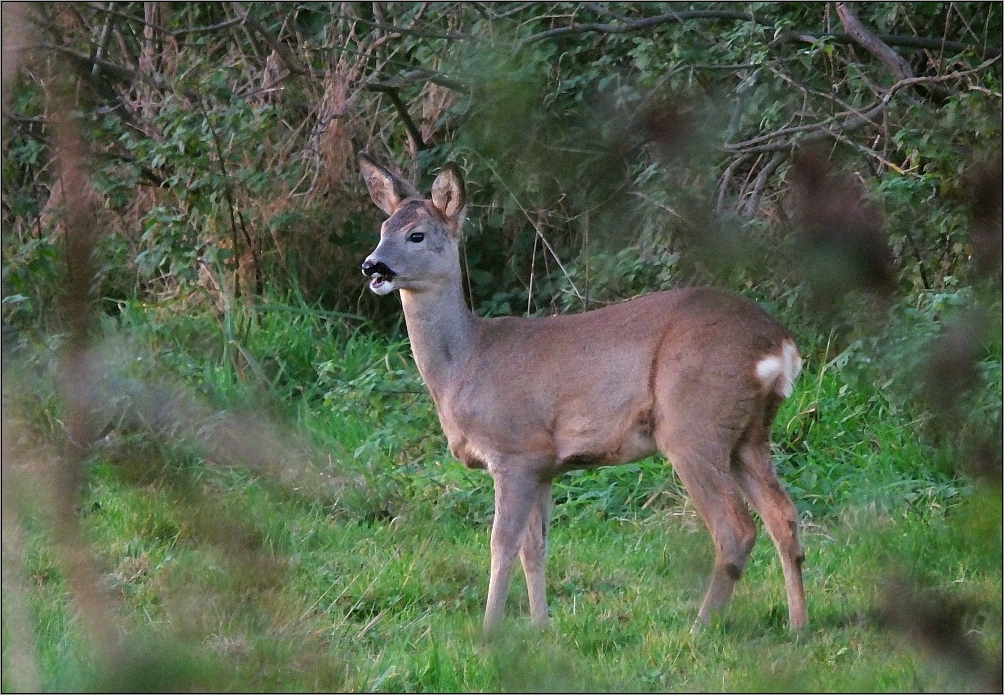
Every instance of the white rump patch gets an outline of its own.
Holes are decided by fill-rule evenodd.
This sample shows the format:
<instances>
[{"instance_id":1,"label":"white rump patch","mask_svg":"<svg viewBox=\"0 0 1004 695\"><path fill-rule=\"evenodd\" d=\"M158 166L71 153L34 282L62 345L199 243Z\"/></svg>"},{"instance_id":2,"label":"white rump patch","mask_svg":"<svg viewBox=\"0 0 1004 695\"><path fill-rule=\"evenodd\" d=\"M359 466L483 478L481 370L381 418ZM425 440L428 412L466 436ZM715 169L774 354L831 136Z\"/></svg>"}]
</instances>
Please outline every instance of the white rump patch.
<instances>
[{"instance_id":1,"label":"white rump patch","mask_svg":"<svg viewBox=\"0 0 1004 695\"><path fill-rule=\"evenodd\" d=\"M780 355L770 355L760 360L756 365L756 375L766 392L773 391L783 397L788 397L792 393L794 382L802 369L802 361L798 353L797 347L790 341L784 341Z\"/></svg>"}]
</instances>

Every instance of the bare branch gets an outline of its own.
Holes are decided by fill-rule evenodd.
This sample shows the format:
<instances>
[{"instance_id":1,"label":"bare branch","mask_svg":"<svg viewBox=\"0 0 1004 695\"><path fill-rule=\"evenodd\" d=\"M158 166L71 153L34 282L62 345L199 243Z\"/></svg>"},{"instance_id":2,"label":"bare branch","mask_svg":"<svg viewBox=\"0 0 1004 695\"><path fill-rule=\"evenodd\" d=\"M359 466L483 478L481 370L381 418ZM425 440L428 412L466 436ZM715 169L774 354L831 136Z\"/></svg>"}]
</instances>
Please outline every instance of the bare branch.
<instances>
[{"instance_id":1,"label":"bare branch","mask_svg":"<svg viewBox=\"0 0 1004 695\"><path fill-rule=\"evenodd\" d=\"M428 149L428 146L423 139L420 131L411 117L407 107L398 95L396 87L382 83L370 83L366 85L367 90L386 93L388 97L398 112L415 146L416 150L421 150Z\"/></svg>"},{"instance_id":2,"label":"bare branch","mask_svg":"<svg viewBox=\"0 0 1004 695\"><path fill-rule=\"evenodd\" d=\"M590 32L594 31L603 33L614 34L626 33L652 27L671 22L679 22L694 19L718 19L742 21L748 21L765 26L774 26L774 22L770 21L757 20L752 13L747 13L727 11L694 10L681 12L672 12L636 20L622 24L605 24L599 23L577 24L545 30L529 37L520 43L517 49L538 41L558 36Z\"/></svg>"},{"instance_id":3,"label":"bare branch","mask_svg":"<svg viewBox=\"0 0 1004 695\"><path fill-rule=\"evenodd\" d=\"M82 74L92 75L93 67L100 66L105 75L114 80L133 84L143 79L138 73L128 68L123 67L97 56L93 57L64 45L47 42L43 42L32 46L58 52L65 56L74 64L80 68Z\"/></svg>"},{"instance_id":4,"label":"bare branch","mask_svg":"<svg viewBox=\"0 0 1004 695\"><path fill-rule=\"evenodd\" d=\"M332 19L344 19L363 24L395 34L414 36L420 38L451 40L468 40L474 38L471 35L457 32L436 32L410 28L376 22L357 17L351 17L340 15L332 15Z\"/></svg>"},{"instance_id":5,"label":"bare branch","mask_svg":"<svg viewBox=\"0 0 1004 695\"><path fill-rule=\"evenodd\" d=\"M292 73L309 77L318 77L315 73L308 65L305 69L291 53L286 45L274 37L258 22L248 17L248 11L245 11L244 18L244 22L245 26L251 29L265 40L269 47L274 50L282 61L284 66Z\"/></svg>"},{"instance_id":6,"label":"bare branch","mask_svg":"<svg viewBox=\"0 0 1004 695\"><path fill-rule=\"evenodd\" d=\"M772 158L764 167L758 175L752 192L744 207L743 215L748 218L752 218L758 207L764 191L770 178L779 166L784 162L787 157L787 153L783 151L777 151Z\"/></svg>"},{"instance_id":7,"label":"bare branch","mask_svg":"<svg viewBox=\"0 0 1004 695\"><path fill-rule=\"evenodd\" d=\"M719 188L715 211L716 216L720 216L724 209L725 195L735 170L740 164L748 159L749 155L742 154L730 163L721 177L719 183Z\"/></svg>"},{"instance_id":8,"label":"bare branch","mask_svg":"<svg viewBox=\"0 0 1004 695\"><path fill-rule=\"evenodd\" d=\"M470 94L470 87L458 81L429 70L421 69L416 69L403 74L387 78L378 83L373 83L396 89L420 82L430 82L464 94Z\"/></svg>"},{"instance_id":9,"label":"bare branch","mask_svg":"<svg viewBox=\"0 0 1004 695\"><path fill-rule=\"evenodd\" d=\"M888 35L873 35L888 47L913 48L917 49L956 52L971 51L980 56L995 56L1002 54L1002 46L984 46L962 42L914 36ZM813 42L825 39L844 44L852 44L858 42L851 34L838 33L785 32L778 37L777 42L781 43L795 40L800 41Z\"/></svg>"},{"instance_id":10,"label":"bare branch","mask_svg":"<svg viewBox=\"0 0 1004 695\"><path fill-rule=\"evenodd\" d=\"M190 34L209 33L241 24L247 19L247 14L212 25L173 30L146 21L145 19L106 7L95 7L96 10L110 16L114 16L136 22L149 27L154 31L173 37L177 37Z\"/></svg>"},{"instance_id":11,"label":"bare branch","mask_svg":"<svg viewBox=\"0 0 1004 695\"><path fill-rule=\"evenodd\" d=\"M907 79L913 77L913 73L908 63L875 35L868 31L855 15L847 2L835 2L837 13L845 29L858 43L888 67L900 79Z\"/></svg>"},{"instance_id":12,"label":"bare branch","mask_svg":"<svg viewBox=\"0 0 1004 695\"><path fill-rule=\"evenodd\" d=\"M546 39L573 34L596 32L608 34L619 34L642 30L668 23L702 19L744 21L771 28L776 27L776 22L769 19L760 19L751 13L727 11L699 10L672 12L636 20L630 20L609 10L603 11L592 3L587 3L588 7L601 14L621 19L622 24L598 23L573 24L545 30L531 36L520 43L518 48ZM899 47L959 52L970 51L982 56L1001 55L1002 46L984 46L962 42L915 36L883 35L869 34L888 47ZM823 39L848 44L860 42L852 34L785 31L775 39L780 43L795 40L814 42ZM893 53L898 60L902 59Z\"/></svg>"},{"instance_id":13,"label":"bare branch","mask_svg":"<svg viewBox=\"0 0 1004 695\"><path fill-rule=\"evenodd\" d=\"M769 134L757 137L741 143L725 145L725 151L748 154L772 152L788 149L794 145L794 140L784 140L780 142L769 142L785 135L809 132L806 136L799 140L800 145L815 142L854 130L873 121L888 105L894 95L903 89L924 84L938 84L958 79L967 75L984 70L1000 60L1000 55L985 61L975 68L936 76L912 77L900 80L890 87L880 101L866 111L859 111L841 125L831 128L832 119L808 126L787 127ZM758 142L765 142L765 144L751 145Z\"/></svg>"}]
</instances>

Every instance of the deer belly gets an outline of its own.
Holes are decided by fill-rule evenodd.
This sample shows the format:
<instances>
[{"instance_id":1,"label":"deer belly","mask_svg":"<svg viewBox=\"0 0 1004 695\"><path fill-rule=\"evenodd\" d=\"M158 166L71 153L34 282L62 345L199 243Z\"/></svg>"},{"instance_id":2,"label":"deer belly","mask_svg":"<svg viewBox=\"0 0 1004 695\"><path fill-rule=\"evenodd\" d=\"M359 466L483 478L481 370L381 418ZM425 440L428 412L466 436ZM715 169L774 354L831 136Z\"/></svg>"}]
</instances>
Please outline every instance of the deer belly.
<instances>
[{"instance_id":1,"label":"deer belly","mask_svg":"<svg viewBox=\"0 0 1004 695\"><path fill-rule=\"evenodd\" d=\"M590 417L573 416L566 419L555 433L558 466L566 469L583 468L606 465L614 465L631 462L656 453L657 449L653 434L653 421L651 408L629 411L625 415L601 419Z\"/></svg>"},{"instance_id":2,"label":"deer belly","mask_svg":"<svg viewBox=\"0 0 1004 695\"><path fill-rule=\"evenodd\" d=\"M487 469L489 459L489 455L481 451L471 442L466 438L462 437L455 440L448 440L450 450L452 455L459 460L467 467L471 469Z\"/></svg>"}]
</instances>

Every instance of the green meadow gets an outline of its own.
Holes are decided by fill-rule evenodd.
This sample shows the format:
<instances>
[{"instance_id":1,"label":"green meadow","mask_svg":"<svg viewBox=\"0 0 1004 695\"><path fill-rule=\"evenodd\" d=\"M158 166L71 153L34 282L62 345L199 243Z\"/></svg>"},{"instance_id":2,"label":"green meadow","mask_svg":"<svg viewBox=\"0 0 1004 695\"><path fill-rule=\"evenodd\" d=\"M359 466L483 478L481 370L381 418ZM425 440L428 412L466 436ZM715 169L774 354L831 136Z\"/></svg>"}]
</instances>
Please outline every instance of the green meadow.
<instances>
[{"instance_id":1,"label":"green meadow","mask_svg":"<svg viewBox=\"0 0 1004 695\"><path fill-rule=\"evenodd\" d=\"M404 341L294 302L278 303L218 320L125 303L105 322L95 361L105 433L89 454L78 508L80 539L105 603L84 605L74 594L74 569L52 517L45 468L59 462L63 407L55 394L54 345L21 344L4 372L5 444L16 441L17 456L4 458L5 510L19 525L4 537L3 690L382 690L386 691L723 690L931 691L981 687L979 668L896 624L888 615L907 594L923 596L906 609L949 612L947 626L990 666L1001 650L1001 496L998 490L958 474L951 447L936 445L892 381L897 365L876 366L852 348L828 359L825 340L802 342L808 364L774 425L776 463L802 514L810 627L797 635L788 632L781 568L769 539L762 533L732 604L710 627L693 627L714 556L709 537L671 468L660 459L572 474L558 480L548 577L553 628L542 635L529 628L524 582L517 570L504 629L488 638L479 629L487 587L492 491L490 477L452 460ZM990 411L1000 395L1000 342L981 361L989 385L981 395ZM223 430L269 455L226 456L214 442ZM112 651L95 647L94 625L108 625L119 636ZM873 379L891 368L886 384Z\"/></svg>"}]
</instances>

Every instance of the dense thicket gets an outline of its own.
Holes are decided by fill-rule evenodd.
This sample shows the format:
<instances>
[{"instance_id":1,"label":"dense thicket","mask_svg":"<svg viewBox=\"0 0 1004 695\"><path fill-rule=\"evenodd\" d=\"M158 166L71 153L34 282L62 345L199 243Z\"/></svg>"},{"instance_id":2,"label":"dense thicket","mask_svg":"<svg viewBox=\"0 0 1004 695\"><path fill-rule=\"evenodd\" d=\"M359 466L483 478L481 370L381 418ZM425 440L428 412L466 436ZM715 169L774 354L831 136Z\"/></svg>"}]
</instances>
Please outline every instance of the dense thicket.
<instances>
[{"instance_id":1,"label":"dense thicket","mask_svg":"<svg viewBox=\"0 0 1004 695\"><path fill-rule=\"evenodd\" d=\"M992 3L784 3L773 5L638 3L217 3L115 3L39 5L6 31L22 68L15 84L5 76L3 162L4 322L48 321L58 273L62 192L52 153L54 119L71 113L85 125L100 229L100 292L110 312L118 298L222 303L221 295L261 296L266 287L297 290L331 308L372 314L378 309L362 291L356 267L374 242L379 217L362 192L354 160L360 149L397 163L407 174L421 179L452 157L467 171L472 202L465 259L474 304L485 312L572 309L649 289L697 281L756 285L766 297L798 293L818 249L839 257L858 232L889 246L888 258L850 261L884 266L882 282L901 294L950 288L999 267L1000 231L971 225L967 205L992 218L1000 183L976 171L1001 145L1001 7ZM844 175L843 188L809 189L806 200L832 209L800 211L791 184L792 161L814 144L826 168ZM792 233L807 214L845 219L864 194L871 201L871 222L850 223L807 250Z\"/></svg>"}]
</instances>

